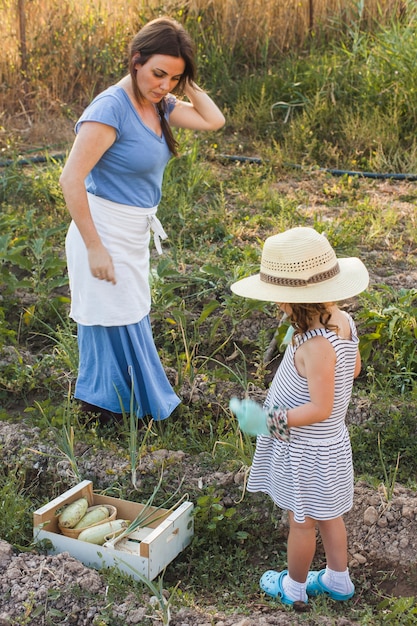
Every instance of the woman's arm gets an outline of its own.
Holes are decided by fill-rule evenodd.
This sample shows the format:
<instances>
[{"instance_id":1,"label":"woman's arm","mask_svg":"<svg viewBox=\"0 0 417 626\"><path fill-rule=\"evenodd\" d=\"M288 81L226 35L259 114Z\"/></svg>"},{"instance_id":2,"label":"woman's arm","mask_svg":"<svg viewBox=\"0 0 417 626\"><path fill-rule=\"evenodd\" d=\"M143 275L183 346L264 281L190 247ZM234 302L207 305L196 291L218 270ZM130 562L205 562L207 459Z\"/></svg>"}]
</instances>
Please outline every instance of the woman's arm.
<instances>
[{"instance_id":1,"label":"woman's arm","mask_svg":"<svg viewBox=\"0 0 417 626\"><path fill-rule=\"evenodd\" d=\"M101 123L91 122L83 122L80 128L60 177L60 182L68 210L78 229L87 248L91 273L95 276L113 283L116 282L112 260L107 250L102 243L91 216L85 186L85 178L104 153L114 142L116 138L116 130L110 126Z\"/></svg>"},{"instance_id":2,"label":"woman's arm","mask_svg":"<svg viewBox=\"0 0 417 626\"><path fill-rule=\"evenodd\" d=\"M194 83L187 83L184 93L190 102L177 100L175 107L170 114L170 124L175 127L196 130L217 130L224 126L226 120L220 110L208 94L201 89Z\"/></svg>"},{"instance_id":3,"label":"woman's arm","mask_svg":"<svg viewBox=\"0 0 417 626\"><path fill-rule=\"evenodd\" d=\"M303 405L289 409L287 413L288 427L304 426L323 421L329 417L333 409L334 399L336 354L329 341L323 337L314 337L303 344L297 352L301 358L298 365L302 367L301 374L307 378L310 397L311 401Z\"/></svg>"}]
</instances>

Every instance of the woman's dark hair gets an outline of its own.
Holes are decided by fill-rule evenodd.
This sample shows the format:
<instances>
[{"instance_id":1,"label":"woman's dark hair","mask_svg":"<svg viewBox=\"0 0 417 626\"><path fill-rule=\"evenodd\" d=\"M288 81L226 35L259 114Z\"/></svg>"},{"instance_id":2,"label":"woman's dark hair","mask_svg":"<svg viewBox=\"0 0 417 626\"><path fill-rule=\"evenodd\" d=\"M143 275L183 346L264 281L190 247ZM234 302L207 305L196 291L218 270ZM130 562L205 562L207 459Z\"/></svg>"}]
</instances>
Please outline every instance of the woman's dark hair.
<instances>
[{"instance_id":1,"label":"woman's dark hair","mask_svg":"<svg viewBox=\"0 0 417 626\"><path fill-rule=\"evenodd\" d=\"M139 103L142 98L136 80L136 72L135 68L136 64L144 65L152 56L157 54L183 58L185 65L184 71L173 93L182 93L186 82L194 82L196 73L194 44L190 36L180 23L170 17L162 17L153 20L146 24L136 35L131 42L129 49L129 68L135 97ZM171 152L176 156L178 144L174 137L170 126L165 118L166 106L166 100L162 99L157 105L163 133Z\"/></svg>"},{"instance_id":2,"label":"woman's dark hair","mask_svg":"<svg viewBox=\"0 0 417 626\"><path fill-rule=\"evenodd\" d=\"M331 316L330 308L331 304L329 303L309 303L307 304L296 303L290 304L292 313L288 318L295 329L295 334L299 333L303 333L308 330L313 319L318 315L320 322L326 330L337 330L337 326L329 324Z\"/></svg>"}]
</instances>

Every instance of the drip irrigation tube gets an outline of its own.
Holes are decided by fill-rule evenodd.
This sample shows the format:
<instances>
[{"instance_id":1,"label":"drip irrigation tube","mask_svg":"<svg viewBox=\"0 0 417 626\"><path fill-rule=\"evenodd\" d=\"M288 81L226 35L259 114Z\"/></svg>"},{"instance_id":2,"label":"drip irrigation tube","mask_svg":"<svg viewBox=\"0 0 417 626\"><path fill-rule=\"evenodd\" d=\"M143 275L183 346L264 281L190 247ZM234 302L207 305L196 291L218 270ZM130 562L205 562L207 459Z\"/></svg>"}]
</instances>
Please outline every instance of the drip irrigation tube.
<instances>
[{"instance_id":1,"label":"drip irrigation tube","mask_svg":"<svg viewBox=\"0 0 417 626\"><path fill-rule=\"evenodd\" d=\"M346 175L356 177L379 179L388 179L414 181L417 181L417 174L395 173L388 173L366 172L337 169L327 168L306 168L300 165L287 163L283 163L286 167L290 167L295 169L299 169L311 172L324 172L336 176L341 176ZM260 164L264 161L258 157L253 157L222 154L218 157L228 160L240 162L246 162Z\"/></svg>"},{"instance_id":2,"label":"drip irrigation tube","mask_svg":"<svg viewBox=\"0 0 417 626\"><path fill-rule=\"evenodd\" d=\"M63 160L67 155L65 152L60 154L52 154L47 156L41 155L25 158L21 158L16 160L12 159L8 159L0 161L0 167L5 167L15 165L23 166L26 165L30 165L40 163L44 163L51 160Z\"/></svg>"},{"instance_id":3,"label":"drip irrigation tube","mask_svg":"<svg viewBox=\"0 0 417 626\"><path fill-rule=\"evenodd\" d=\"M328 173L334 176L343 176L345 175L353 177L377 179L389 179L405 181L417 181L417 174L397 173L389 173L367 172L337 169L327 168L306 168L298 164L284 163L285 166L310 172L321 172ZM8 159L0 161L0 167L5 167L15 165L28 165L40 163L44 163L50 160L63 160L68 155L65 153L47 155L45 156L40 155L16 160ZM261 164L265 161L259 157L242 156L236 155L220 154L218 158L237 162Z\"/></svg>"}]
</instances>

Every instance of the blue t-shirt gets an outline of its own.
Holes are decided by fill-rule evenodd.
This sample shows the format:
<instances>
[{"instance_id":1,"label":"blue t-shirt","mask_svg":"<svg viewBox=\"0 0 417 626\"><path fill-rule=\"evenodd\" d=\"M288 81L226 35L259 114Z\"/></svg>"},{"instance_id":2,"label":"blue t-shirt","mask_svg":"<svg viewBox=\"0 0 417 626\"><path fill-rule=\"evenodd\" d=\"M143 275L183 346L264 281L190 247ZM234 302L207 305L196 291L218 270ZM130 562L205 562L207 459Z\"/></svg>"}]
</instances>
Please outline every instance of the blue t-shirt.
<instances>
[{"instance_id":1,"label":"blue t-shirt","mask_svg":"<svg viewBox=\"0 0 417 626\"><path fill-rule=\"evenodd\" d=\"M88 175L85 182L87 191L93 194L112 201L133 206L148 208L158 205L160 201L163 173L171 155L164 136L160 137L144 124L123 88L116 86L111 86L95 98L85 110L74 128L77 133L81 124L86 121L100 122L116 128L116 141L104 154ZM168 101L167 116L175 106L175 97L170 97Z\"/></svg>"}]
</instances>

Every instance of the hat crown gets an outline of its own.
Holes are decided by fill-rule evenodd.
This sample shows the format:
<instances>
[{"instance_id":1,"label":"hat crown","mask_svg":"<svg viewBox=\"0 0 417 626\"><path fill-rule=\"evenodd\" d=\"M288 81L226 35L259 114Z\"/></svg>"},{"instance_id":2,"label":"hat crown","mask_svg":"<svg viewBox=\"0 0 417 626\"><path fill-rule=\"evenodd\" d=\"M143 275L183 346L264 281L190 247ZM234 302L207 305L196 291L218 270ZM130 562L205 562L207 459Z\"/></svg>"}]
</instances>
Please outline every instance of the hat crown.
<instances>
[{"instance_id":1,"label":"hat crown","mask_svg":"<svg viewBox=\"0 0 417 626\"><path fill-rule=\"evenodd\" d=\"M262 251L260 273L239 280L231 286L232 291L238 295L265 301L292 303L305 303L334 302L352 297L365 289L369 282L369 274L363 262L356 257L338 258L326 237L309 227L296 227L289 230L267 238Z\"/></svg>"},{"instance_id":2,"label":"hat crown","mask_svg":"<svg viewBox=\"0 0 417 626\"><path fill-rule=\"evenodd\" d=\"M269 276L300 280L309 280L312 276L333 270L337 265L337 257L326 237L313 229L305 227L298 227L270 237L266 239L262 253L261 266L261 273Z\"/></svg>"}]
</instances>

